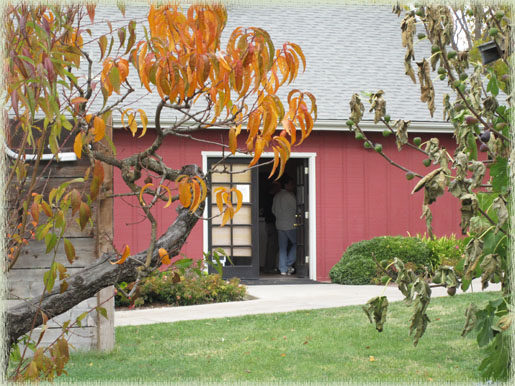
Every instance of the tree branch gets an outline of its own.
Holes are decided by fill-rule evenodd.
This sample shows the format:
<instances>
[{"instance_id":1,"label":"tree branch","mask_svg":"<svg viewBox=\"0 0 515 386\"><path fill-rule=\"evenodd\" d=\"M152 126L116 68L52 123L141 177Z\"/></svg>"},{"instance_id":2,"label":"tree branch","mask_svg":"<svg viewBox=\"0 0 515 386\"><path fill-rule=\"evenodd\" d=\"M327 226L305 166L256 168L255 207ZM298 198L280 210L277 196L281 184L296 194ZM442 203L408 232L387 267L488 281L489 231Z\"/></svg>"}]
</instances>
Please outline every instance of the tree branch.
<instances>
[{"instance_id":1,"label":"tree branch","mask_svg":"<svg viewBox=\"0 0 515 386\"><path fill-rule=\"evenodd\" d=\"M415 176L419 178L423 178L424 176L412 171L401 165L397 163L387 156L382 152L382 151L377 154L381 155L384 158L391 164L396 167L408 173L412 173ZM374 147L374 143L371 141L365 136L365 142L368 142L372 148ZM363 132L357 123L356 126L363 134Z\"/></svg>"},{"instance_id":2,"label":"tree branch","mask_svg":"<svg viewBox=\"0 0 515 386\"><path fill-rule=\"evenodd\" d=\"M20 337L30 330L34 317L36 327L44 323L39 309L44 309L49 319L60 315L82 301L94 295L99 291L120 281L134 281L138 274L138 267L145 262L148 251L142 251L120 265L110 263L118 257L112 253L107 253L103 255L95 262L76 274L72 275L66 280L69 285L67 290L61 293L59 288L54 289L51 293L45 293L42 297L38 296L18 305L9 308L6 313L7 330L6 339L9 348ZM171 257L179 254L183 244L198 220L188 209L180 207L175 221L161 237L157 240L155 249L162 248L166 249ZM151 262L154 266L159 263L159 256L156 249L151 255ZM197 210L197 214L201 214L203 210L203 205Z\"/></svg>"}]
</instances>

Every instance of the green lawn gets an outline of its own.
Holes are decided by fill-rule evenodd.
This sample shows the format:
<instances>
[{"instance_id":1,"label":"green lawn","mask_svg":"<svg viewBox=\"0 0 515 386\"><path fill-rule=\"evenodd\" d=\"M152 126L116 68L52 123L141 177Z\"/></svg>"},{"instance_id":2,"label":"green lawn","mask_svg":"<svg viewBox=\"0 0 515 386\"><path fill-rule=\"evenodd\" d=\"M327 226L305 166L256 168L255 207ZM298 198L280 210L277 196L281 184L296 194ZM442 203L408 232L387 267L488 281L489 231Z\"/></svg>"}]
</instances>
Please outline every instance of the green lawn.
<instances>
[{"instance_id":1,"label":"green lawn","mask_svg":"<svg viewBox=\"0 0 515 386\"><path fill-rule=\"evenodd\" d=\"M481 306L499 294L490 292L433 299L428 312L431 322L416 348L407 333L411 309L399 302L390 305L388 318L382 333L378 333L359 306L252 316L116 328L116 349L108 354L89 353L73 355L67 369L70 375L59 378L57 382L73 380L88 381L116 381L219 382L315 382L360 382L395 381L414 382L479 381L478 367L481 357L473 333L466 338L459 336L464 323L464 310L472 300Z\"/></svg>"}]
</instances>

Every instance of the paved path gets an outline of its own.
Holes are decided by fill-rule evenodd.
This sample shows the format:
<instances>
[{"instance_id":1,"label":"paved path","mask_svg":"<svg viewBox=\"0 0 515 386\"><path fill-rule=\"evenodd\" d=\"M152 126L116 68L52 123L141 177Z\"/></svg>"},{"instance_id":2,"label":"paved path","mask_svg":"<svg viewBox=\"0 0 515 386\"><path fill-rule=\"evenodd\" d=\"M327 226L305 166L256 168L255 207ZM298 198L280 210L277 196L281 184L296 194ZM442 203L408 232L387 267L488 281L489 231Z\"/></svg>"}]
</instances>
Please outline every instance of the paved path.
<instances>
[{"instance_id":1,"label":"paved path","mask_svg":"<svg viewBox=\"0 0 515 386\"><path fill-rule=\"evenodd\" d=\"M403 296L395 286L386 287L369 285L363 286L356 286L332 284L294 284L290 285L248 285L248 292L254 299L245 301L176 307L169 307L115 312L115 326L140 325L202 319L230 317L243 315L269 313L284 312L299 310L327 308L365 304L371 297L386 295L390 302L402 300ZM432 289L432 297L447 296L445 288L437 287ZM472 285L474 292L478 292L482 289L480 283L477 279ZM487 290L500 290L500 285L490 285ZM456 293L463 293L459 289Z\"/></svg>"}]
</instances>

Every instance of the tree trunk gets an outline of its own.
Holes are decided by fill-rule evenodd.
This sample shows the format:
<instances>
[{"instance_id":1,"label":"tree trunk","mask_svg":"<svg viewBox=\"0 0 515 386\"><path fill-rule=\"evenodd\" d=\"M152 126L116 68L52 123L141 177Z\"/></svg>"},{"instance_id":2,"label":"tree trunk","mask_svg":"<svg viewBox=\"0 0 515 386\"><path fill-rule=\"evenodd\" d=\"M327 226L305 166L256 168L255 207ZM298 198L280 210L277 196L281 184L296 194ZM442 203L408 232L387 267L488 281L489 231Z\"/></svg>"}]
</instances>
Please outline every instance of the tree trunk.
<instances>
[{"instance_id":1,"label":"tree trunk","mask_svg":"<svg viewBox=\"0 0 515 386\"><path fill-rule=\"evenodd\" d=\"M58 287L50 293L44 293L43 298L39 296L15 306L9 308L6 313L7 332L5 337L8 352L17 339L31 330L35 319L34 328L42 324L43 320L40 310L43 310L49 319L57 316L67 311L84 300L93 296L102 289L121 281L134 281L137 277L137 270L145 261L147 252L143 251L133 256L120 265L110 264L117 258L113 253L103 255L94 263L86 267L82 271L67 278L68 286L67 290L61 293ZM177 217L174 222L156 243L152 259L152 266L157 265L159 257L157 252L159 248L165 248L171 257L179 254L181 248L199 218L184 207L179 207ZM196 212L201 214L204 204Z\"/></svg>"}]
</instances>

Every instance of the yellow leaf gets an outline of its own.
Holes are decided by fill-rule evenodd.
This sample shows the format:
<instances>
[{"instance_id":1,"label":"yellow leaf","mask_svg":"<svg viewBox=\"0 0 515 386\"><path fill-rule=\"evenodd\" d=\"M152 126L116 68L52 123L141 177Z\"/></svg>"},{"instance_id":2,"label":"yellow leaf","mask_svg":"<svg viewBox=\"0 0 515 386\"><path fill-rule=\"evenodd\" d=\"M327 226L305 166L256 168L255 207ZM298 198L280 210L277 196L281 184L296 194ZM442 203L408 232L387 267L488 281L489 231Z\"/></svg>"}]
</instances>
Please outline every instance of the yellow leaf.
<instances>
[{"instance_id":1,"label":"yellow leaf","mask_svg":"<svg viewBox=\"0 0 515 386\"><path fill-rule=\"evenodd\" d=\"M86 98L82 97L76 97L71 100L72 105L73 104L77 104L84 103L88 101Z\"/></svg>"},{"instance_id":2,"label":"yellow leaf","mask_svg":"<svg viewBox=\"0 0 515 386\"><path fill-rule=\"evenodd\" d=\"M139 200L142 205L146 205L145 201L143 199L143 195L145 190L151 186L153 186L153 183L148 183L144 185L140 191L139 198Z\"/></svg>"},{"instance_id":3,"label":"yellow leaf","mask_svg":"<svg viewBox=\"0 0 515 386\"><path fill-rule=\"evenodd\" d=\"M271 178L275 172L279 163L279 151L277 147L275 146L273 146L274 156L274 161L272 170L268 178Z\"/></svg>"},{"instance_id":4,"label":"yellow leaf","mask_svg":"<svg viewBox=\"0 0 515 386\"><path fill-rule=\"evenodd\" d=\"M200 200L202 203L205 199L207 194L207 188L206 184L203 179L197 176L193 177L198 181L201 187L201 192L202 194Z\"/></svg>"},{"instance_id":5,"label":"yellow leaf","mask_svg":"<svg viewBox=\"0 0 515 386\"><path fill-rule=\"evenodd\" d=\"M232 208L231 195L230 191L228 191L226 190L222 195L223 202L227 205L227 206Z\"/></svg>"},{"instance_id":6,"label":"yellow leaf","mask_svg":"<svg viewBox=\"0 0 515 386\"><path fill-rule=\"evenodd\" d=\"M53 215L52 209L51 208L47 202L43 200L41 203L41 206L44 212L48 217L52 217Z\"/></svg>"},{"instance_id":7,"label":"yellow leaf","mask_svg":"<svg viewBox=\"0 0 515 386\"><path fill-rule=\"evenodd\" d=\"M175 180L176 183L178 183L182 180L186 178L187 180L188 176L184 174L182 174L178 176Z\"/></svg>"},{"instance_id":8,"label":"yellow leaf","mask_svg":"<svg viewBox=\"0 0 515 386\"><path fill-rule=\"evenodd\" d=\"M288 84L296 78L298 73L299 65L299 61L296 55L292 55L294 54L290 53L294 51L290 50L288 52L288 60L292 60L290 61L293 62L293 66L291 66L289 67L291 68L293 67L293 71L290 71L290 76L288 82Z\"/></svg>"},{"instance_id":9,"label":"yellow leaf","mask_svg":"<svg viewBox=\"0 0 515 386\"><path fill-rule=\"evenodd\" d=\"M123 82L124 82L128 75L129 71L129 65L127 60L125 59L120 59L117 64L120 74L120 81Z\"/></svg>"},{"instance_id":10,"label":"yellow leaf","mask_svg":"<svg viewBox=\"0 0 515 386\"><path fill-rule=\"evenodd\" d=\"M278 121L282 121L283 118L285 114L284 106L283 105L279 98L275 95L268 95L266 99L268 100L275 113L277 122Z\"/></svg>"},{"instance_id":11,"label":"yellow leaf","mask_svg":"<svg viewBox=\"0 0 515 386\"><path fill-rule=\"evenodd\" d=\"M191 185L193 189L193 201L190 210L192 211L190 212L195 212L199 206L201 202L200 197L201 199L201 195L200 186L197 180L193 179Z\"/></svg>"},{"instance_id":12,"label":"yellow leaf","mask_svg":"<svg viewBox=\"0 0 515 386\"><path fill-rule=\"evenodd\" d=\"M161 99L165 99L165 93L163 89L163 84L166 84L166 82L163 82L163 78L162 74L163 70L162 66L159 66L156 71L155 77L158 94L160 95ZM168 92L170 91L169 89Z\"/></svg>"},{"instance_id":13,"label":"yellow leaf","mask_svg":"<svg viewBox=\"0 0 515 386\"><path fill-rule=\"evenodd\" d=\"M163 248L161 248L158 250L159 256L161 259L162 264L169 265L171 262L168 252Z\"/></svg>"},{"instance_id":14,"label":"yellow leaf","mask_svg":"<svg viewBox=\"0 0 515 386\"><path fill-rule=\"evenodd\" d=\"M242 125L240 124L235 128L236 130L236 134L239 135L241 133ZM238 117L239 120L242 120L240 119L242 118ZM241 116L241 112L239 115Z\"/></svg>"},{"instance_id":15,"label":"yellow leaf","mask_svg":"<svg viewBox=\"0 0 515 386\"><path fill-rule=\"evenodd\" d=\"M168 195L168 199L166 205L163 207L166 208L171 205L172 201L172 195L170 190L167 186L161 185L159 186L163 188L167 191Z\"/></svg>"},{"instance_id":16,"label":"yellow leaf","mask_svg":"<svg viewBox=\"0 0 515 386\"><path fill-rule=\"evenodd\" d=\"M93 129L94 137L94 141L97 142L103 139L105 135L105 123L102 118L96 116L94 119L94 125Z\"/></svg>"},{"instance_id":17,"label":"yellow leaf","mask_svg":"<svg viewBox=\"0 0 515 386\"><path fill-rule=\"evenodd\" d=\"M86 121L89 124L92 118L93 118L93 114L88 114L84 117Z\"/></svg>"},{"instance_id":18,"label":"yellow leaf","mask_svg":"<svg viewBox=\"0 0 515 386\"><path fill-rule=\"evenodd\" d=\"M235 213L236 213L241 209L243 202L243 194L238 189L234 188L232 188L231 191L234 191L237 196L237 206L234 212Z\"/></svg>"},{"instance_id":19,"label":"yellow leaf","mask_svg":"<svg viewBox=\"0 0 515 386\"><path fill-rule=\"evenodd\" d=\"M217 206L221 214L223 211L223 200L222 196L223 194L226 190L226 188L222 187L220 187L215 189L216 199Z\"/></svg>"},{"instance_id":20,"label":"yellow leaf","mask_svg":"<svg viewBox=\"0 0 515 386\"><path fill-rule=\"evenodd\" d=\"M232 70L231 66L229 64L225 59L221 53L217 51L216 56L218 58L219 62L222 66L224 68L228 71L231 72Z\"/></svg>"},{"instance_id":21,"label":"yellow leaf","mask_svg":"<svg viewBox=\"0 0 515 386\"><path fill-rule=\"evenodd\" d=\"M233 218L234 214L234 209L231 207L227 207L224 213L222 220L221 226L224 226L227 222L228 220Z\"/></svg>"},{"instance_id":22,"label":"yellow leaf","mask_svg":"<svg viewBox=\"0 0 515 386\"><path fill-rule=\"evenodd\" d=\"M286 117L284 117L284 118L282 121L283 128L287 131L291 138L290 143L293 144L296 142L296 128L292 122Z\"/></svg>"},{"instance_id":23,"label":"yellow leaf","mask_svg":"<svg viewBox=\"0 0 515 386\"><path fill-rule=\"evenodd\" d=\"M270 108L269 105L264 105L267 107L264 113L263 117L264 121L263 125L262 136L265 140L269 141L276 130L277 126L277 122L276 120L277 116L274 114L273 109Z\"/></svg>"},{"instance_id":24,"label":"yellow leaf","mask_svg":"<svg viewBox=\"0 0 515 386\"><path fill-rule=\"evenodd\" d=\"M277 60L276 64L279 68L282 75L283 79L281 82L281 86L287 79L288 72L289 70L288 65L286 59L283 57L285 56L277 56Z\"/></svg>"},{"instance_id":25,"label":"yellow leaf","mask_svg":"<svg viewBox=\"0 0 515 386\"><path fill-rule=\"evenodd\" d=\"M186 177L186 179L182 179L179 183L179 198L182 205L187 208L191 205L192 198L191 191L190 187L191 187L190 183L188 182Z\"/></svg>"},{"instance_id":26,"label":"yellow leaf","mask_svg":"<svg viewBox=\"0 0 515 386\"><path fill-rule=\"evenodd\" d=\"M149 84L148 74L146 73L145 62L145 58L147 51L147 43L143 43L142 48L138 56L138 68L141 82L142 82L146 89L150 92L151 92L151 90Z\"/></svg>"},{"instance_id":27,"label":"yellow leaf","mask_svg":"<svg viewBox=\"0 0 515 386\"><path fill-rule=\"evenodd\" d=\"M373 356L369 356L369 361L372 362L376 361L375 357Z\"/></svg>"},{"instance_id":28,"label":"yellow leaf","mask_svg":"<svg viewBox=\"0 0 515 386\"><path fill-rule=\"evenodd\" d=\"M142 132L139 137L140 138L144 136L146 132L148 123L148 119L146 114L144 110L140 109L136 110L140 113L140 117L142 124Z\"/></svg>"},{"instance_id":29,"label":"yellow leaf","mask_svg":"<svg viewBox=\"0 0 515 386\"><path fill-rule=\"evenodd\" d=\"M291 151L291 146L287 139L281 136L275 136L274 139L276 141L283 147L287 149L288 157Z\"/></svg>"},{"instance_id":30,"label":"yellow leaf","mask_svg":"<svg viewBox=\"0 0 515 386\"><path fill-rule=\"evenodd\" d=\"M121 125L124 126L125 126L125 115L127 115L129 111L133 110L130 107L129 109L123 110L121 114Z\"/></svg>"},{"instance_id":31,"label":"yellow leaf","mask_svg":"<svg viewBox=\"0 0 515 386\"><path fill-rule=\"evenodd\" d=\"M233 126L229 131L229 149L233 155L236 153L237 147L237 135L236 130Z\"/></svg>"},{"instance_id":32,"label":"yellow leaf","mask_svg":"<svg viewBox=\"0 0 515 386\"><path fill-rule=\"evenodd\" d=\"M121 258L118 261L114 262L109 262L114 265L116 264L120 264L124 263L130 254L130 249L128 245L125 245L124 250L123 250Z\"/></svg>"},{"instance_id":33,"label":"yellow leaf","mask_svg":"<svg viewBox=\"0 0 515 386\"><path fill-rule=\"evenodd\" d=\"M281 147L279 150L280 156L280 170L278 175L277 178L278 180L283 174L285 169L286 163L289 157L289 153L288 153L286 148L285 147Z\"/></svg>"},{"instance_id":34,"label":"yellow leaf","mask_svg":"<svg viewBox=\"0 0 515 386\"><path fill-rule=\"evenodd\" d=\"M82 150L82 132L79 132L76 136L74 141L74 145L73 148L76 155L79 159L81 158Z\"/></svg>"},{"instance_id":35,"label":"yellow leaf","mask_svg":"<svg viewBox=\"0 0 515 386\"><path fill-rule=\"evenodd\" d=\"M133 137L134 137L137 131L137 123L135 117L135 115L131 113L130 115L129 113L129 128L131 132Z\"/></svg>"},{"instance_id":36,"label":"yellow leaf","mask_svg":"<svg viewBox=\"0 0 515 386\"><path fill-rule=\"evenodd\" d=\"M247 144L252 141L257 136L260 124L261 124L261 111L256 110L249 114L247 128L247 130L249 133L247 141Z\"/></svg>"},{"instance_id":37,"label":"yellow leaf","mask_svg":"<svg viewBox=\"0 0 515 386\"><path fill-rule=\"evenodd\" d=\"M266 143L266 142L262 137L258 137L255 144L254 151L254 157L251 161L249 165L250 166L252 166L256 164L260 158Z\"/></svg>"},{"instance_id":38,"label":"yellow leaf","mask_svg":"<svg viewBox=\"0 0 515 386\"><path fill-rule=\"evenodd\" d=\"M293 95L295 95L297 93L303 94L302 93L299 89L294 89L289 92L287 100L290 105L290 101L291 102Z\"/></svg>"},{"instance_id":39,"label":"yellow leaf","mask_svg":"<svg viewBox=\"0 0 515 386\"><path fill-rule=\"evenodd\" d=\"M314 113L314 120L317 120L317 110L316 99L313 94L309 92L305 92L304 95L306 95L310 98L312 106L309 114Z\"/></svg>"},{"instance_id":40,"label":"yellow leaf","mask_svg":"<svg viewBox=\"0 0 515 386\"><path fill-rule=\"evenodd\" d=\"M310 114L308 111L305 101L301 101L298 108L299 112L299 115L303 117L305 121L307 130L307 135L309 135L310 134L313 127L313 120Z\"/></svg>"},{"instance_id":41,"label":"yellow leaf","mask_svg":"<svg viewBox=\"0 0 515 386\"><path fill-rule=\"evenodd\" d=\"M303 142L307 137L309 135L306 129L306 123L304 119L304 115L303 113L299 113L296 117L297 122L298 122L301 129L301 139L299 143L296 145L299 145L303 143Z\"/></svg>"}]
</instances>

